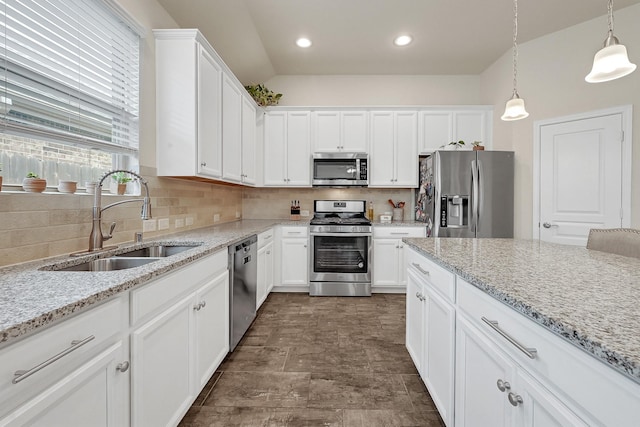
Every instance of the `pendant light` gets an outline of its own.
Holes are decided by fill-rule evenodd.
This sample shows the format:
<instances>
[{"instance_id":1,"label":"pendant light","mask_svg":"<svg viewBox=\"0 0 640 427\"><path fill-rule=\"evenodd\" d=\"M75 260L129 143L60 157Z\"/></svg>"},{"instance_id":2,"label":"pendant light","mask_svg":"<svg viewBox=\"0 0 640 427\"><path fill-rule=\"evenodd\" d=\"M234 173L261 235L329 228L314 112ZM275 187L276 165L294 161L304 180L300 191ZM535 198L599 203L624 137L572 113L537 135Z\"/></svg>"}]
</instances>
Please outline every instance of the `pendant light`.
<instances>
[{"instance_id":1,"label":"pendant light","mask_svg":"<svg viewBox=\"0 0 640 427\"><path fill-rule=\"evenodd\" d=\"M513 93L511 98L507 101L504 113L501 117L502 120L507 121L513 121L523 119L529 116L529 113L526 111L523 98L521 99L517 91L517 61L518 57L517 40L517 31L518 27L517 12L517 0L514 1L513 42Z\"/></svg>"},{"instance_id":2,"label":"pendant light","mask_svg":"<svg viewBox=\"0 0 640 427\"><path fill-rule=\"evenodd\" d=\"M636 69L636 65L631 63L628 58L626 47L620 43L613 33L613 11L612 0L608 0L608 34L604 43L604 47L595 54L592 70L584 79L590 83L596 83L610 81L627 75L631 73Z\"/></svg>"}]
</instances>

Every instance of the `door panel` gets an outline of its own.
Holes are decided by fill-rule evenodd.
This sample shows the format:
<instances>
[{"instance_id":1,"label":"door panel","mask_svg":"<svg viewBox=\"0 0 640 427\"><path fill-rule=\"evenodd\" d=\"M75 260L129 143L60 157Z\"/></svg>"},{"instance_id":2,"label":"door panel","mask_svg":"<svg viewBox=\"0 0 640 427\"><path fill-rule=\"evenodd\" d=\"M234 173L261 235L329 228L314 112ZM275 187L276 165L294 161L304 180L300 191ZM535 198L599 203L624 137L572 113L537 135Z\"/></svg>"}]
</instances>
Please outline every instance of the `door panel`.
<instances>
[{"instance_id":1,"label":"door panel","mask_svg":"<svg viewBox=\"0 0 640 427\"><path fill-rule=\"evenodd\" d=\"M622 202L622 117L620 113L606 116L572 121L542 126L540 135L540 239L551 242L585 246L590 228L613 228L622 226L621 214Z\"/></svg>"},{"instance_id":2,"label":"door panel","mask_svg":"<svg viewBox=\"0 0 640 427\"><path fill-rule=\"evenodd\" d=\"M478 175L479 187L477 225L476 237L509 238L513 237L514 221L514 153L497 151L477 151Z\"/></svg>"}]
</instances>

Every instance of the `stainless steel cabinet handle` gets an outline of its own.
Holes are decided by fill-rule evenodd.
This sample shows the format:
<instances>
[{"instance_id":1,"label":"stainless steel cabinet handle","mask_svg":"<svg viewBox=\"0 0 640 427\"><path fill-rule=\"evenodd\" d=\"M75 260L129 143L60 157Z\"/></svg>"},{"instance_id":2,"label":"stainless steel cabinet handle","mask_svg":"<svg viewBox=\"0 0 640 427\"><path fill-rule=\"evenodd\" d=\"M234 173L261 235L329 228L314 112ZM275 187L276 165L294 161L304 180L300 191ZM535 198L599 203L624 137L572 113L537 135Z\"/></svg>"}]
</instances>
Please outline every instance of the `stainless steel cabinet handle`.
<instances>
[{"instance_id":1,"label":"stainless steel cabinet handle","mask_svg":"<svg viewBox=\"0 0 640 427\"><path fill-rule=\"evenodd\" d=\"M417 269L423 274L426 275L430 275L429 271L423 269L420 265L421 264L416 263L412 263L413 266Z\"/></svg>"},{"instance_id":2,"label":"stainless steel cabinet handle","mask_svg":"<svg viewBox=\"0 0 640 427\"><path fill-rule=\"evenodd\" d=\"M420 299L420 293L418 292L416 292L416 298Z\"/></svg>"},{"instance_id":3,"label":"stainless steel cabinet handle","mask_svg":"<svg viewBox=\"0 0 640 427\"><path fill-rule=\"evenodd\" d=\"M510 390L511 387L509 382L505 381L501 380L503 379L498 379L496 385L497 383L497 387L501 392L505 392L506 390Z\"/></svg>"},{"instance_id":4,"label":"stainless steel cabinet handle","mask_svg":"<svg viewBox=\"0 0 640 427\"><path fill-rule=\"evenodd\" d=\"M497 321L488 320L486 317L482 316L481 320L488 325L495 331L513 345L521 351L528 357L531 359L535 359L537 352L536 348L528 348L524 346L517 341L500 328Z\"/></svg>"},{"instance_id":5,"label":"stainless steel cabinet handle","mask_svg":"<svg viewBox=\"0 0 640 427\"><path fill-rule=\"evenodd\" d=\"M13 384L16 384L36 373L51 364L72 352L76 350L82 346L95 339L94 334L82 340L74 340L71 342L71 346L38 365L28 370L19 370L14 373L14 378L12 381Z\"/></svg>"},{"instance_id":6,"label":"stainless steel cabinet handle","mask_svg":"<svg viewBox=\"0 0 640 427\"><path fill-rule=\"evenodd\" d=\"M518 405L523 403L523 400L521 396L516 394L512 392L509 392L508 395L508 399L511 404L515 407L519 406Z\"/></svg>"},{"instance_id":7,"label":"stainless steel cabinet handle","mask_svg":"<svg viewBox=\"0 0 640 427\"><path fill-rule=\"evenodd\" d=\"M546 223L543 223L543 227L548 229L549 228L554 227L558 227L558 225L556 224L552 224L548 222L544 222Z\"/></svg>"},{"instance_id":8,"label":"stainless steel cabinet handle","mask_svg":"<svg viewBox=\"0 0 640 427\"><path fill-rule=\"evenodd\" d=\"M271 254L271 251L267 251L266 254Z\"/></svg>"},{"instance_id":9,"label":"stainless steel cabinet handle","mask_svg":"<svg viewBox=\"0 0 640 427\"><path fill-rule=\"evenodd\" d=\"M202 162L201 165L202 167L206 167L207 163L206 165L206 162Z\"/></svg>"},{"instance_id":10,"label":"stainless steel cabinet handle","mask_svg":"<svg viewBox=\"0 0 640 427\"><path fill-rule=\"evenodd\" d=\"M202 309L203 308L206 306L206 301L203 300L199 305L200 305Z\"/></svg>"},{"instance_id":11,"label":"stainless steel cabinet handle","mask_svg":"<svg viewBox=\"0 0 640 427\"><path fill-rule=\"evenodd\" d=\"M392 232L389 234L396 235L407 235L410 233L406 232Z\"/></svg>"},{"instance_id":12,"label":"stainless steel cabinet handle","mask_svg":"<svg viewBox=\"0 0 640 427\"><path fill-rule=\"evenodd\" d=\"M126 372L129 368L130 367L130 363L127 361L125 361L120 363L116 366L116 370L122 372L122 373Z\"/></svg>"},{"instance_id":13,"label":"stainless steel cabinet handle","mask_svg":"<svg viewBox=\"0 0 640 427\"><path fill-rule=\"evenodd\" d=\"M193 310L195 311L199 311L201 309L200 304L197 304L193 306Z\"/></svg>"}]
</instances>

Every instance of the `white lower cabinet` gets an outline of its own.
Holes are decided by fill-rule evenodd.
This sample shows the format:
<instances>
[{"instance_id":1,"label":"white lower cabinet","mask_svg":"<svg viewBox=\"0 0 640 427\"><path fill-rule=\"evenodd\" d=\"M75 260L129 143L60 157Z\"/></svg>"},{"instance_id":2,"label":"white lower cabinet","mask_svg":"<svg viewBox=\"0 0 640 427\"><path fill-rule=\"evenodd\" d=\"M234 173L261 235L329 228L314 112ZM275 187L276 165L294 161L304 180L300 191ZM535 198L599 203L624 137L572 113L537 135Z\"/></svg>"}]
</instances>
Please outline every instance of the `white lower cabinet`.
<instances>
[{"instance_id":1,"label":"white lower cabinet","mask_svg":"<svg viewBox=\"0 0 640 427\"><path fill-rule=\"evenodd\" d=\"M274 255L274 250L273 246L274 238L274 232L272 228L258 235L257 268L257 281L256 304L256 309L259 309L262 304L266 299L273 287L274 283L274 269L273 265Z\"/></svg>"},{"instance_id":2,"label":"white lower cabinet","mask_svg":"<svg viewBox=\"0 0 640 427\"><path fill-rule=\"evenodd\" d=\"M401 238L410 237L426 237L426 228L423 226L410 227L406 226L374 226L373 233L373 265L372 287L374 291L383 287L388 290L395 289L402 291L406 288L407 282L407 271L405 259L405 246Z\"/></svg>"},{"instance_id":3,"label":"white lower cabinet","mask_svg":"<svg viewBox=\"0 0 640 427\"><path fill-rule=\"evenodd\" d=\"M132 322L134 327L131 336L132 372L132 426L158 426L177 425L191 405L209 378L227 354L229 343L229 289L226 251L221 251L150 283L132 292Z\"/></svg>"},{"instance_id":4,"label":"white lower cabinet","mask_svg":"<svg viewBox=\"0 0 640 427\"><path fill-rule=\"evenodd\" d=\"M308 291L308 227L300 226L282 226L279 230L279 250L277 255L278 273L276 276L276 284L284 290L299 291Z\"/></svg>"}]
</instances>

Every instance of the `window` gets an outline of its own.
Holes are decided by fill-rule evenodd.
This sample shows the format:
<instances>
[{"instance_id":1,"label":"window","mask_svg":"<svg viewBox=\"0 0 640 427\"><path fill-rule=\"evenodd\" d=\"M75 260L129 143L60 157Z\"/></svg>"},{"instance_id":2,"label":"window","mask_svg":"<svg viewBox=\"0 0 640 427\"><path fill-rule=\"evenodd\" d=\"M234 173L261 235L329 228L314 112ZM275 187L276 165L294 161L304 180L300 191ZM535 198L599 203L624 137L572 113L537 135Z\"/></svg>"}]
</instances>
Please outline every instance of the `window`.
<instances>
[{"instance_id":1,"label":"window","mask_svg":"<svg viewBox=\"0 0 640 427\"><path fill-rule=\"evenodd\" d=\"M48 185L56 185L59 180L77 180L82 187L85 181L94 181L111 168L138 169L138 146L140 31L116 9L111 0L0 0L0 161L5 184L19 184L28 172L33 172L48 180Z\"/></svg>"}]
</instances>

